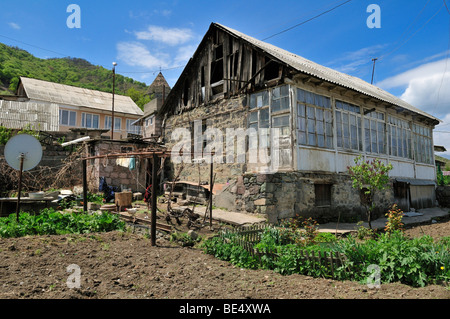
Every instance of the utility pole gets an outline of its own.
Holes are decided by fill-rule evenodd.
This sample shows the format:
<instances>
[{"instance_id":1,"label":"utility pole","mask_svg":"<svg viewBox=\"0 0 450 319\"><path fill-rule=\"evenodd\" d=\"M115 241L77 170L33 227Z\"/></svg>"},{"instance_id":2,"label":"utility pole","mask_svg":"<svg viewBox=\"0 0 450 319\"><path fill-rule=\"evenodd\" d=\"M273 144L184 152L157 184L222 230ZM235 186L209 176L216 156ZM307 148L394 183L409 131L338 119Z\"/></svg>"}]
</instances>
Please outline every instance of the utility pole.
<instances>
[{"instance_id":1,"label":"utility pole","mask_svg":"<svg viewBox=\"0 0 450 319\"><path fill-rule=\"evenodd\" d=\"M375 64L378 59L379 58L374 58L372 59L373 63L373 68L372 75L371 84L373 84L374 74L375 68Z\"/></svg>"},{"instance_id":2,"label":"utility pole","mask_svg":"<svg viewBox=\"0 0 450 319\"><path fill-rule=\"evenodd\" d=\"M113 84L112 101L112 108L111 125L111 140L113 140L114 139L113 134L114 136L114 104L115 86L115 66L118 64L115 62L113 62L113 70L112 68L113 74Z\"/></svg>"}]
</instances>

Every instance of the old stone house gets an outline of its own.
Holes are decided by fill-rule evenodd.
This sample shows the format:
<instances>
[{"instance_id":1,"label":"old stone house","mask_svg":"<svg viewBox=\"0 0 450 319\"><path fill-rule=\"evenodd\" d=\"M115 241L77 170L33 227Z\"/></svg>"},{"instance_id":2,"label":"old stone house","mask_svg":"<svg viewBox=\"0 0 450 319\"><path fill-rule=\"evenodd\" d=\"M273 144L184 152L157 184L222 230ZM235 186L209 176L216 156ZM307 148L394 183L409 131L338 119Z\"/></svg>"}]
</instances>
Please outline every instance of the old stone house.
<instances>
[{"instance_id":1,"label":"old stone house","mask_svg":"<svg viewBox=\"0 0 450 319\"><path fill-rule=\"evenodd\" d=\"M217 206L226 206L230 209L266 214L270 223L297 214L316 217L320 221L357 219L363 216L359 193L352 188L347 168L359 154L366 160L378 158L394 167L390 173L391 187L378 197L379 213L396 201L405 209L434 206L436 175L433 150L433 129L439 120L383 90L360 79L331 69L217 23L212 24L169 94L160 112L163 117L163 135L167 148L175 150L172 160L175 171L181 158L185 163L180 179L194 181L207 181L208 169L199 170L196 164L189 164L192 159L205 157L205 150L215 150L215 182L228 185L215 199ZM237 152L240 144L236 141L245 136L245 154ZM176 162L173 157L180 154Z\"/></svg>"}]
</instances>

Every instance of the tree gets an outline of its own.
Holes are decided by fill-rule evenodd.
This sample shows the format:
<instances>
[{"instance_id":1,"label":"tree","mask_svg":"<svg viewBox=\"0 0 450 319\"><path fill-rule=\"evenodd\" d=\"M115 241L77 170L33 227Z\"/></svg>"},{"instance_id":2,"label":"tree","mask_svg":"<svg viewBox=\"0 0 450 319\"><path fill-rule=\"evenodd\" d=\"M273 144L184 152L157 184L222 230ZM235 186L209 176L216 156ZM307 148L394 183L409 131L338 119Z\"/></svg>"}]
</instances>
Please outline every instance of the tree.
<instances>
[{"instance_id":1,"label":"tree","mask_svg":"<svg viewBox=\"0 0 450 319\"><path fill-rule=\"evenodd\" d=\"M360 191L361 197L361 202L366 209L368 220L369 228L372 229L371 223L372 213L375 207L374 196L377 190L382 190L387 187L389 180L389 172L393 167L391 163L386 165L378 159L364 161L361 156L361 155L354 159L355 165L351 167L349 165L348 170L352 180L352 186Z\"/></svg>"}]
</instances>

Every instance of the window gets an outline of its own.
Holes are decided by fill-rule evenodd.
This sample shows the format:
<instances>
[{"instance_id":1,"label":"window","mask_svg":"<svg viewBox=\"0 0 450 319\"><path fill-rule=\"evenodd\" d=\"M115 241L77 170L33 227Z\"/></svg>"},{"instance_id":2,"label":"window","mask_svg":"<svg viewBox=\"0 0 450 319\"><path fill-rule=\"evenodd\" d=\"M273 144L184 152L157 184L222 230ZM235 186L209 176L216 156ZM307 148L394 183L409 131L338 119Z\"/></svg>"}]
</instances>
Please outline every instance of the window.
<instances>
[{"instance_id":1,"label":"window","mask_svg":"<svg viewBox=\"0 0 450 319\"><path fill-rule=\"evenodd\" d=\"M260 108L262 107L269 106L269 92L267 91L263 91L263 92L252 94L250 98L250 109Z\"/></svg>"},{"instance_id":2,"label":"window","mask_svg":"<svg viewBox=\"0 0 450 319\"><path fill-rule=\"evenodd\" d=\"M126 125L127 133L136 134L140 134L140 127L136 125L132 125L132 123L136 120L128 119L126 121Z\"/></svg>"},{"instance_id":3,"label":"window","mask_svg":"<svg viewBox=\"0 0 450 319\"><path fill-rule=\"evenodd\" d=\"M269 128L270 126L269 98L269 92L264 90L263 92L252 94L250 98L250 109L256 109L249 113L248 120L248 127L254 129L257 135L260 128ZM249 149L257 149L258 145L257 140L258 140L257 136L249 136Z\"/></svg>"},{"instance_id":4,"label":"window","mask_svg":"<svg viewBox=\"0 0 450 319\"><path fill-rule=\"evenodd\" d=\"M331 206L331 184L316 184L314 185L315 193L315 206Z\"/></svg>"},{"instance_id":5,"label":"window","mask_svg":"<svg viewBox=\"0 0 450 319\"><path fill-rule=\"evenodd\" d=\"M59 110L59 121L60 125L71 126L76 126L76 112L74 111L63 110Z\"/></svg>"},{"instance_id":6,"label":"window","mask_svg":"<svg viewBox=\"0 0 450 319\"><path fill-rule=\"evenodd\" d=\"M365 151L373 153L386 154L386 147L385 132L386 128L385 119L385 115L382 113L373 111L364 117L365 143Z\"/></svg>"},{"instance_id":7,"label":"window","mask_svg":"<svg viewBox=\"0 0 450 319\"><path fill-rule=\"evenodd\" d=\"M253 130L249 132L249 137L248 150L254 150L265 151L267 155L271 154L270 133L270 128L279 128L280 139L279 144L280 163L282 167L290 166L292 158L291 154L290 119L290 108L289 85L282 86L273 88L272 90L267 90L250 95L250 101L249 105L250 111L248 115L248 128Z\"/></svg>"},{"instance_id":8,"label":"window","mask_svg":"<svg viewBox=\"0 0 450 319\"><path fill-rule=\"evenodd\" d=\"M361 126L361 122L360 107L343 102L339 101L336 101L336 121L337 129L336 127L337 137L337 146L341 148L348 149L357 150L362 151Z\"/></svg>"},{"instance_id":9,"label":"window","mask_svg":"<svg viewBox=\"0 0 450 319\"><path fill-rule=\"evenodd\" d=\"M432 132L431 128L425 127L417 124L413 124L414 139L415 155L415 161L423 163L432 164L433 158L433 153Z\"/></svg>"},{"instance_id":10,"label":"window","mask_svg":"<svg viewBox=\"0 0 450 319\"><path fill-rule=\"evenodd\" d=\"M115 117L114 120L115 124L114 127L114 131L120 131L121 129L121 118L119 117ZM105 116L105 123L104 128L106 129L110 129L111 127L111 123L112 117L110 116Z\"/></svg>"},{"instance_id":11,"label":"window","mask_svg":"<svg viewBox=\"0 0 450 319\"><path fill-rule=\"evenodd\" d=\"M388 136L390 143L390 155L412 159L413 153L412 155L411 135L410 124L406 121L392 116L388 116Z\"/></svg>"},{"instance_id":12,"label":"window","mask_svg":"<svg viewBox=\"0 0 450 319\"><path fill-rule=\"evenodd\" d=\"M272 113L282 111L289 111L289 88L288 84L283 86L277 87L272 90L272 98L271 111Z\"/></svg>"},{"instance_id":13,"label":"window","mask_svg":"<svg viewBox=\"0 0 450 319\"><path fill-rule=\"evenodd\" d=\"M331 106L331 102L329 98L299 89L297 89L297 119L298 143L304 145L315 146L327 148L332 148L333 146L332 111Z\"/></svg>"},{"instance_id":14,"label":"window","mask_svg":"<svg viewBox=\"0 0 450 319\"><path fill-rule=\"evenodd\" d=\"M98 129L99 127L99 115L87 113L82 113L82 121L81 126L85 128L89 128Z\"/></svg>"}]
</instances>

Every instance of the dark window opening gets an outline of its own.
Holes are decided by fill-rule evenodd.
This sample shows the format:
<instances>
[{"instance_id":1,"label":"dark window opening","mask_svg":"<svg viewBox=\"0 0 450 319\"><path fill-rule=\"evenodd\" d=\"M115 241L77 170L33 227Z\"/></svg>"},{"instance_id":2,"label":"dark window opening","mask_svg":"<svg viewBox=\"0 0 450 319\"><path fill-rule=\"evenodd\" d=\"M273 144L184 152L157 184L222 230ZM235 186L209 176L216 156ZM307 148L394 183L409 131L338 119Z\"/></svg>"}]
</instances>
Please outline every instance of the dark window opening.
<instances>
[{"instance_id":1,"label":"dark window opening","mask_svg":"<svg viewBox=\"0 0 450 319\"><path fill-rule=\"evenodd\" d=\"M223 45L221 44L217 46L214 50L214 60L217 60L223 58Z\"/></svg>"},{"instance_id":2,"label":"dark window opening","mask_svg":"<svg viewBox=\"0 0 450 319\"><path fill-rule=\"evenodd\" d=\"M331 184L316 184L314 185L315 189L315 206L331 206Z\"/></svg>"},{"instance_id":3,"label":"dark window opening","mask_svg":"<svg viewBox=\"0 0 450 319\"><path fill-rule=\"evenodd\" d=\"M256 73L257 57L257 55L255 51L252 51L252 67L251 65L252 72L251 76L254 76Z\"/></svg>"},{"instance_id":4,"label":"dark window opening","mask_svg":"<svg viewBox=\"0 0 450 319\"><path fill-rule=\"evenodd\" d=\"M267 81L278 78L280 74L279 73L280 69L280 65L274 61L270 61L267 57L265 63L269 63L266 67L264 71L264 79Z\"/></svg>"},{"instance_id":5,"label":"dark window opening","mask_svg":"<svg viewBox=\"0 0 450 319\"><path fill-rule=\"evenodd\" d=\"M183 102L184 106L187 106L188 105L189 95L189 84L187 80L184 82L183 97Z\"/></svg>"}]
</instances>

